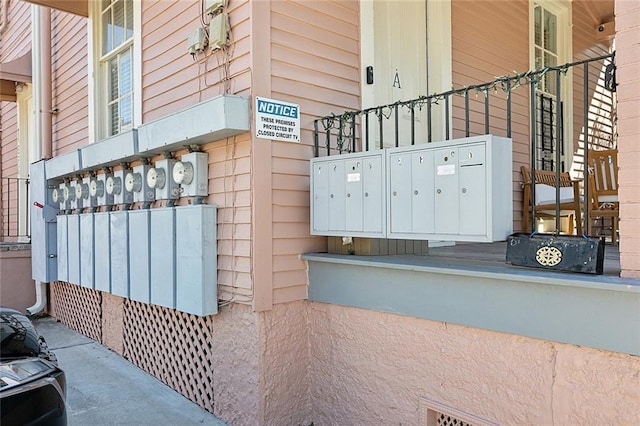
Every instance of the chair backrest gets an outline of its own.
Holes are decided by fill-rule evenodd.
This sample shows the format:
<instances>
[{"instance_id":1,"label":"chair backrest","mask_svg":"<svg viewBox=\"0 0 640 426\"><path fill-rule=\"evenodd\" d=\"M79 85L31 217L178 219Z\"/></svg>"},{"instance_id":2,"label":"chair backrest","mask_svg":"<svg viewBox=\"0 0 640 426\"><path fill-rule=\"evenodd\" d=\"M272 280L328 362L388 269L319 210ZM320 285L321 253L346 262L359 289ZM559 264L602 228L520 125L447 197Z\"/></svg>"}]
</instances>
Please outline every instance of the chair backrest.
<instances>
[{"instance_id":1,"label":"chair backrest","mask_svg":"<svg viewBox=\"0 0 640 426\"><path fill-rule=\"evenodd\" d=\"M535 184L544 184L556 187L556 171L536 170L535 173ZM568 172L560 173L560 187L568 187L573 185L572 180L570 175ZM530 169L526 166L522 166L521 171L525 184L531 183L531 173Z\"/></svg>"},{"instance_id":2,"label":"chair backrest","mask_svg":"<svg viewBox=\"0 0 640 426\"><path fill-rule=\"evenodd\" d=\"M617 150L594 150L589 152L587 161L589 176L589 188L591 192L591 197L594 208L598 208L603 203L613 203L618 201L618 175Z\"/></svg>"}]
</instances>

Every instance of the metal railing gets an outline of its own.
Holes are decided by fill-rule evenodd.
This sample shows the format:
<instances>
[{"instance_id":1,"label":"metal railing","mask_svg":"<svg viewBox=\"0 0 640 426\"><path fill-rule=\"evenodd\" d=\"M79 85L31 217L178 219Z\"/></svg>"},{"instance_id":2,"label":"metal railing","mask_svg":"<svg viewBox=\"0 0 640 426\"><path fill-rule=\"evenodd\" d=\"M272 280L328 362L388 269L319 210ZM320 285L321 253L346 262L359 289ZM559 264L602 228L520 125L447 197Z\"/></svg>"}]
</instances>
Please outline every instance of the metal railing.
<instances>
[{"instance_id":1,"label":"metal railing","mask_svg":"<svg viewBox=\"0 0 640 426\"><path fill-rule=\"evenodd\" d=\"M513 98L519 95L518 106L526 105L528 99L528 116L518 113L518 138L528 138L531 169L548 169L556 171L558 183L560 173L565 166L564 153L565 124L562 119L565 101L573 97L573 110L568 118L579 131L567 136L576 142L574 150L574 171L586 178L584 163L590 148L616 148L615 109L615 53L508 76L497 77L495 80L418 98L359 110L352 110L319 118L314 121L314 156L366 151L392 146L433 142L434 129L438 128L444 140L492 133L498 136L513 137ZM563 75L573 72L572 86L563 91ZM584 182L584 201L589 200L589 185ZM584 225L589 221L588 208L584 208ZM555 213L559 217L559 202ZM556 233L560 222L556 219ZM517 90L524 86L529 91ZM583 100L579 104L580 92ZM532 215L535 221L535 210Z\"/></svg>"},{"instance_id":2,"label":"metal railing","mask_svg":"<svg viewBox=\"0 0 640 426\"><path fill-rule=\"evenodd\" d=\"M365 151L384 147L387 134L393 137L392 146L399 146L402 132L411 144L433 142L433 129L437 126L444 130L444 140L452 140L452 125L458 126L457 131L463 136L468 136L492 133L501 136L512 137L512 117L513 95L519 87L529 86L533 95L529 98L531 102L529 116L535 118L537 88L543 79L555 80L555 101L559 106L563 99L560 76L581 66L583 70L584 120L586 129L589 129L589 76L593 74L589 67L599 63L614 62L614 53L593 58L508 76L498 77L492 81L404 101L358 110L350 110L330 115L314 120L314 156L336 153ZM421 125L422 134L426 133L426 140L416 140L418 129L416 115L426 111L426 123ZM454 102L458 98L462 99L462 114L452 108ZM444 107L444 116L434 117L433 112L435 106ZM409 115L410 119L404 121L399 118L401 113ZM532 145L535 146L535 132L530 132L532 137ZM375 144L371 141L374 134L377 139ZM616 84L606 80L604 84ZM504 111L504 117L500 117L500 111ZM500 124L492 123L492 118Z\"/></svg>"},{"instance_id":3,"label":"metal railing","mask_svg":"<svg viewBox=\"0 0 640 426\"><path fill-rule=\"evenodd\" d=\"M29 205L29 178L10 178L2 177L0 180L0 241L5 242L24 242L30 240Z\"/></svg>"}]
</instances>

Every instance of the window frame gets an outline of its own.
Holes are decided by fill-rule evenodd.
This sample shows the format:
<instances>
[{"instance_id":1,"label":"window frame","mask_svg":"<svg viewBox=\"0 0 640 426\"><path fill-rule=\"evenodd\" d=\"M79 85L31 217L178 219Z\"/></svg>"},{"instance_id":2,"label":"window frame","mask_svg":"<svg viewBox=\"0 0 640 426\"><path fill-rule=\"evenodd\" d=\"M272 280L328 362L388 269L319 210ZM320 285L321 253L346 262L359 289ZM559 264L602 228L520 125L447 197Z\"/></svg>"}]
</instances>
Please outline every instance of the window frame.
<instances>
[{"instance_id":1,"label":"window frame","mask_svg":"<svg viewBox=\"0 0 640 426\"><path fill-rule=\"evenodd\" d=\"M109 130L108 95L108 61L131 46L132 74L132 123L119 133L124 133L138 127L142 122L142 108L141 59L142 55L141 42L142 25L141 12L141 2L137 0L131 0L133 5L133 36L117 46L105 55L102 54L103 37L102 32L102 17L101 2L89 2L88 47L89 89L89 142L93 143L111 137Z\"/></svg>"},{"instance_id":2,"label":"window frame","mask_svg":"<svg viewBox=\"0 0 640 426\"><path fill-rule=\"evenodd\" d=\"M529 41L530 69L536 70L535 55L536 48L535 39L535 6L538 5L557 16L557 32L556 36L557 50L556 54L558 65L562 65L571 61L573 56L572 39L572 5L570 0L529 0ZM565 165L565 171L571 171L573 163L573 153L571 137L573 133L573 101L572 97L573 83L572 73L567 73L561 86L563 106L563 152L562 161ZM537 128L532 128L529 132L535 132ZM543 49L543 55L547 50ZM555 98L555 92L551 95Z\"/></svg>"}]
</instances>

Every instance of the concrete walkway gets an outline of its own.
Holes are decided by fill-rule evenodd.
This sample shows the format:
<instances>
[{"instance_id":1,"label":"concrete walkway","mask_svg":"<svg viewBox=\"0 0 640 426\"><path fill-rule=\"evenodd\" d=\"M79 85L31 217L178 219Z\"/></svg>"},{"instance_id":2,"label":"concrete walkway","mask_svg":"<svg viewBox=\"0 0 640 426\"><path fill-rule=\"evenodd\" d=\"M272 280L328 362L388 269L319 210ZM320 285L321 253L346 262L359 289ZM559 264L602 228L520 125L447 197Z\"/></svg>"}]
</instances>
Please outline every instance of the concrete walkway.
<instances>
[{"instance_id":1,"label":"concrete walkway","mask_svg":"<svg viewBox=\"0 0 640 426\"><path fill-rule=\"evenodd\" d=\"M50 348L58 358L59 366L65 371L67 382L67 413L69 425L208 425L222 426L226 424L150 375L123 358L91 339L73 331L53 318L47 317L33 321L37 330L46 340Z\"/></svg>"}]
</instances>

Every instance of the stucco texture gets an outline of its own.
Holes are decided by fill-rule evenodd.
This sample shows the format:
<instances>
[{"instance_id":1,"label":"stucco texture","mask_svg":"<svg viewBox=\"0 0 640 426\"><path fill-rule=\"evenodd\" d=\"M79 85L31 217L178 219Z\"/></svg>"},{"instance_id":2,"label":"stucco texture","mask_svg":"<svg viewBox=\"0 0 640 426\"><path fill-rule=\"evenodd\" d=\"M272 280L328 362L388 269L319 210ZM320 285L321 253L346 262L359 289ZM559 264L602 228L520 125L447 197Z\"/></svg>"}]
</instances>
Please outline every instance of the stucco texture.
<instances>
[{"instance_id":1,"label":"stucco texture","mask_svg":"<svg viewBox=\"0 0 640 426\"><path fill-rule=\"evenodd\" d=\"M259 327L261 339L259 348L260 354L260 424L269 425L306 425L311 423L309 391L309 335L307 301L298 301L274 306L273 310L259 314Z\"/></svg>"},{"instance_id":2,"label":"stucco texture","mask_svg":"<svg viewBox=\"0 0 640 426\"><path fill-rule=\"evenodd\" d=\"M212 333L209 337L215 349L212 354L213 375L214 409L214 414L234 426L253 425L258 424L257 414L259 393L258 388L258 338L256 316L248 306L237 304L231 304L220 309L219 314L214 317Z\"/></svg>"},{"instance_id":3,"label":"stucco texture","mask_svg":"<svg viewBox=\"0 0 640 426\"><path fill-rule=\"evenodd\" d=\"M310 388L313 422L317 424L421 424L421 399L433 400L497 424L639 424L640 358L448 324L340 306L309 302L311 364Z\"/></svg>"}]
</instances>

